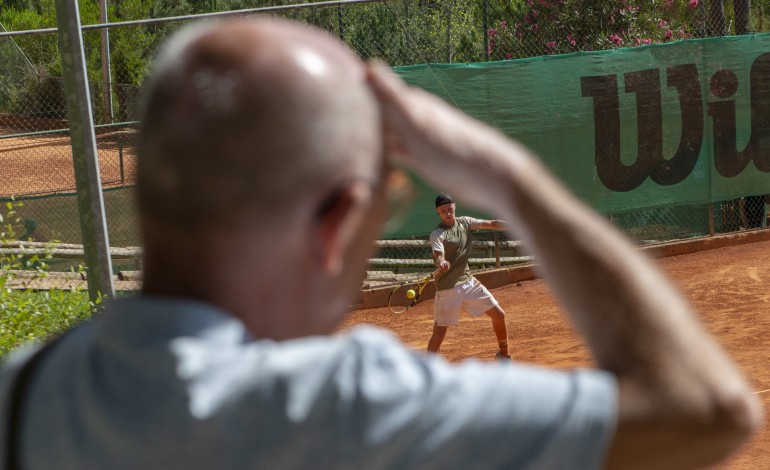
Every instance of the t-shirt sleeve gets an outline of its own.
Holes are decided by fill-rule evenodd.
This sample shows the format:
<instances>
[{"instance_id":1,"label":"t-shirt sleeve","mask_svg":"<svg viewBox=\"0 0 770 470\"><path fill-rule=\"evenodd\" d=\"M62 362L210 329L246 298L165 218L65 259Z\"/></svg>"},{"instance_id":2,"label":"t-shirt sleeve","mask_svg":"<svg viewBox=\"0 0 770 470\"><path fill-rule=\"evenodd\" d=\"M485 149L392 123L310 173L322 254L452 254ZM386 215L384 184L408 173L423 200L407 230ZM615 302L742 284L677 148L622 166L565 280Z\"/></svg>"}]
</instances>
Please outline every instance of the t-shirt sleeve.
<instances>
[{"instance_id":1,"label":"t-shirt sleeve","mask_svg":"<svg viewBox=\"0 0 770 470\"><path fill-rule=\"evenodd\" d=\"M443 240L441 234L444 232L440 230L434 230L430 235L430 243L432 251L436 251L444 253L444 249Z\"/></svg>"},{"instance_id":2,"label":"t-shirt sleeve","mask_svg":"<svg viewBox=\"0 0 770 470\"><path fill-rule=\"evenodd\" d=\"M574 468L589 469L602 467L616 424L616 382L611 374L593 370L558 371L517 364L506 365L468 361L455 366L436 356L409 351L395 341L376 339L379 344L372 352L364 353L356 377L348 378L359 384L360 402L366 404L368 420L361 434L370 436L381 452L393 459L387 466L391 468L413 468L450 466L454 468Z\"/></svg>"},{"instance_id":3,"label":"t-shirt sleeve","mask_svg":"<svg viewBox=\"0 0 770 470\"><path fill-rule=\"evenodd\" d=\"M485 220L471 217L467 216L463 216L465 217L462 217L467 225L469 230L478 230L478 226L485 222Z\"/></svg>"}]
</instances>

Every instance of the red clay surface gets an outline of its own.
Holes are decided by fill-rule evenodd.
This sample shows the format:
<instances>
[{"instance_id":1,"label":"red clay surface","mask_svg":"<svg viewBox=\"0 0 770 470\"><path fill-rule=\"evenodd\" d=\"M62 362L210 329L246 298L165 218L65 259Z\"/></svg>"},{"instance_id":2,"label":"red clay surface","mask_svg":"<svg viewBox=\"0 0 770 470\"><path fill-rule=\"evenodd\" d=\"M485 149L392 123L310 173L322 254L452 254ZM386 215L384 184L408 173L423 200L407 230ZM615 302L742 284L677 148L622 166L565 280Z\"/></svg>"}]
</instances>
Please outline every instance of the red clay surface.
<instances>
[{"instance_id":1,"label":"red clay surface","mask_svg":"<svg viewBox=\"0 0 770 470\"><path fill-rule=\"evenodd\" d=\"M697 308L704 324L740 365L764 403L767 412L770 408L770 265L770 242L759 242L655 260ZM491 290L507 313L510 351L515 360L555 368L568 368L592 365L591 356L581 339L575 335L543 280L531 280ZM401 315L391 314L387 308L379 308L353 311L342 328L362 323L370 323L393 331L406 345L423 351L431 334L433 300L427 300ZM453 362L469 358L490 360L497 349L489 318L475 319L464 313L459 324L450 328L440 353ZM770 469L770 421L755 438L723 464L715 468L737 470Z\"/></svg>"},{"instance_id":2,"label":"red clay surface","mask_svg":"<svg viewBox=\"0 0 770 470\"><path fill-rule=\"evenodd\" d=\"M63 135L58 137L44 136L35 136L0 139L0 174L4 175L0 180L0 196L40 195L61 192L70 192L75 190L75 180L70 137ZM135 175L135 133L130 130L120 130L107 133L102 132L97 135L97 143L102 183L104 187L111 187L133 182Z\"/></svg>"}]
</instances>

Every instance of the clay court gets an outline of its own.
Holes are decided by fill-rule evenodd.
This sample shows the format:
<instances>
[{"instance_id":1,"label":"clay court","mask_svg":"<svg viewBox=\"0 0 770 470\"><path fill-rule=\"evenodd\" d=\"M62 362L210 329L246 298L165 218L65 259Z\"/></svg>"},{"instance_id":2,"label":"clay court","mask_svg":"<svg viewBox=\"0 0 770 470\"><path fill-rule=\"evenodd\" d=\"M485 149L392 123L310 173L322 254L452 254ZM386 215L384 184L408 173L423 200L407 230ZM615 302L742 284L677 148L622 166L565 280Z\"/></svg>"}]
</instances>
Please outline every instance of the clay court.
<instances>
[{"instance_id":1,"label":"clay court","mask_svg":"<svg viewBox=\"0 0 770 470\"><path fill-rule=\"evenodd\" d=\"M53 132L13 137L0 138L0 169L4 177L0 180L0 196L46 195L61 192L71 192L75 190L75 179L70 138L68 133ZM135 131L127 128L99 130L96 135L102 184L106 188L119 186L132 183L135 176ZM0 136L5 135L12 136L24 130L4 126L3 121L11 118L0 116ZM50 127L58 127L55 123Z\"/></svg>"},{"instance_id":2,"label":"clay court","mask_svg":"<svg viewBox=\"0 0 770 470\"><path fill-rule=\"evenodd\" d=\"M770 240L662 258L656 261L693 303L699 311L703 322L742 367L766 406L766 411L770 409L770 287ZM592 367L591 357L582 341L574 334L543 280L530 280L491 289L506 311L511 355L518 361L556 368ZM401 315L392 314L386 307L353 311L343 327L367 322L393 331L404 343L418 350L424 350L432 330L433 300L426 300ZM450 328L441 350L442 355L454 362L469 358L491 361L497 347L488 317L475 319L465 314L458 325ZM770 469L770 422L754 439L722 466L717 468L736 470Z\"/></svg>"}]
</instances>

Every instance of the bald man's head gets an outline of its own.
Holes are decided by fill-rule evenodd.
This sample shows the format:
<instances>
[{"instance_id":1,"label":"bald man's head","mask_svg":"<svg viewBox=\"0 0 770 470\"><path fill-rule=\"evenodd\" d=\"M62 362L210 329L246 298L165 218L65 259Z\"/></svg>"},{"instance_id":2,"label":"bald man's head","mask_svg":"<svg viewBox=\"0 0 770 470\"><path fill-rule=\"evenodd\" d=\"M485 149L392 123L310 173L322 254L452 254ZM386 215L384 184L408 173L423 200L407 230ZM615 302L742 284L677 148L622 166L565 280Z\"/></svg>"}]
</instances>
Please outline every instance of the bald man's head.
<instances>
[{"instance_id":1,"label":"bald man's head","mask_svg":"<svg viewBox=\"0 0 770 470\"><path fill-rule=\"evenodd\" d=\"M320 30L272 18L268 20L223 22L197 27L175 36L160 55L146 98L139 153L138 198L143 218L182 228L196 228L204 224L232 223L269 214L279 217L281 211L313 206L338 184L355 179L375 180L378 176L381 141L379 120L375 103L365 83L363 63L341 43Z\"/></svg>"}]
</instances>

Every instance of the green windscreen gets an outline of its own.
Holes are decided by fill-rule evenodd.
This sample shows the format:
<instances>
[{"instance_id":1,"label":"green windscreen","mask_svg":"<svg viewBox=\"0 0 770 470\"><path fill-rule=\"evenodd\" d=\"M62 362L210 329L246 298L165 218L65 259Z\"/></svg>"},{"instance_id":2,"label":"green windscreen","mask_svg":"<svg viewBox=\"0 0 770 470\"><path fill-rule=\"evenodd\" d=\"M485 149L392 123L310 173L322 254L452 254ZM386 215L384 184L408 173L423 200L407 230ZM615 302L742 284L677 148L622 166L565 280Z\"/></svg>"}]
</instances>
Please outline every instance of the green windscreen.
<instances>
[{"instance_id":1,"label":"green windscreen","mask_svg":"<svg viewBox=\"0 0 770 470\"><path fill-rule=\"evenodd\" d=\"M770 193L770 34L693 40L633 48L488 63L408 66L395 69L408 83L429 90L470 115L488 123L532 149L577 196L603 214L639 213L644 218L666 208L692 206L701 212L709 203L734 199L746 195ZM418 181L419 193L407 222L391 237L428 233L438 221L432 207L436 191ZM703 225L705 218L690 223Z\"/></svg>"}]
</instances>

